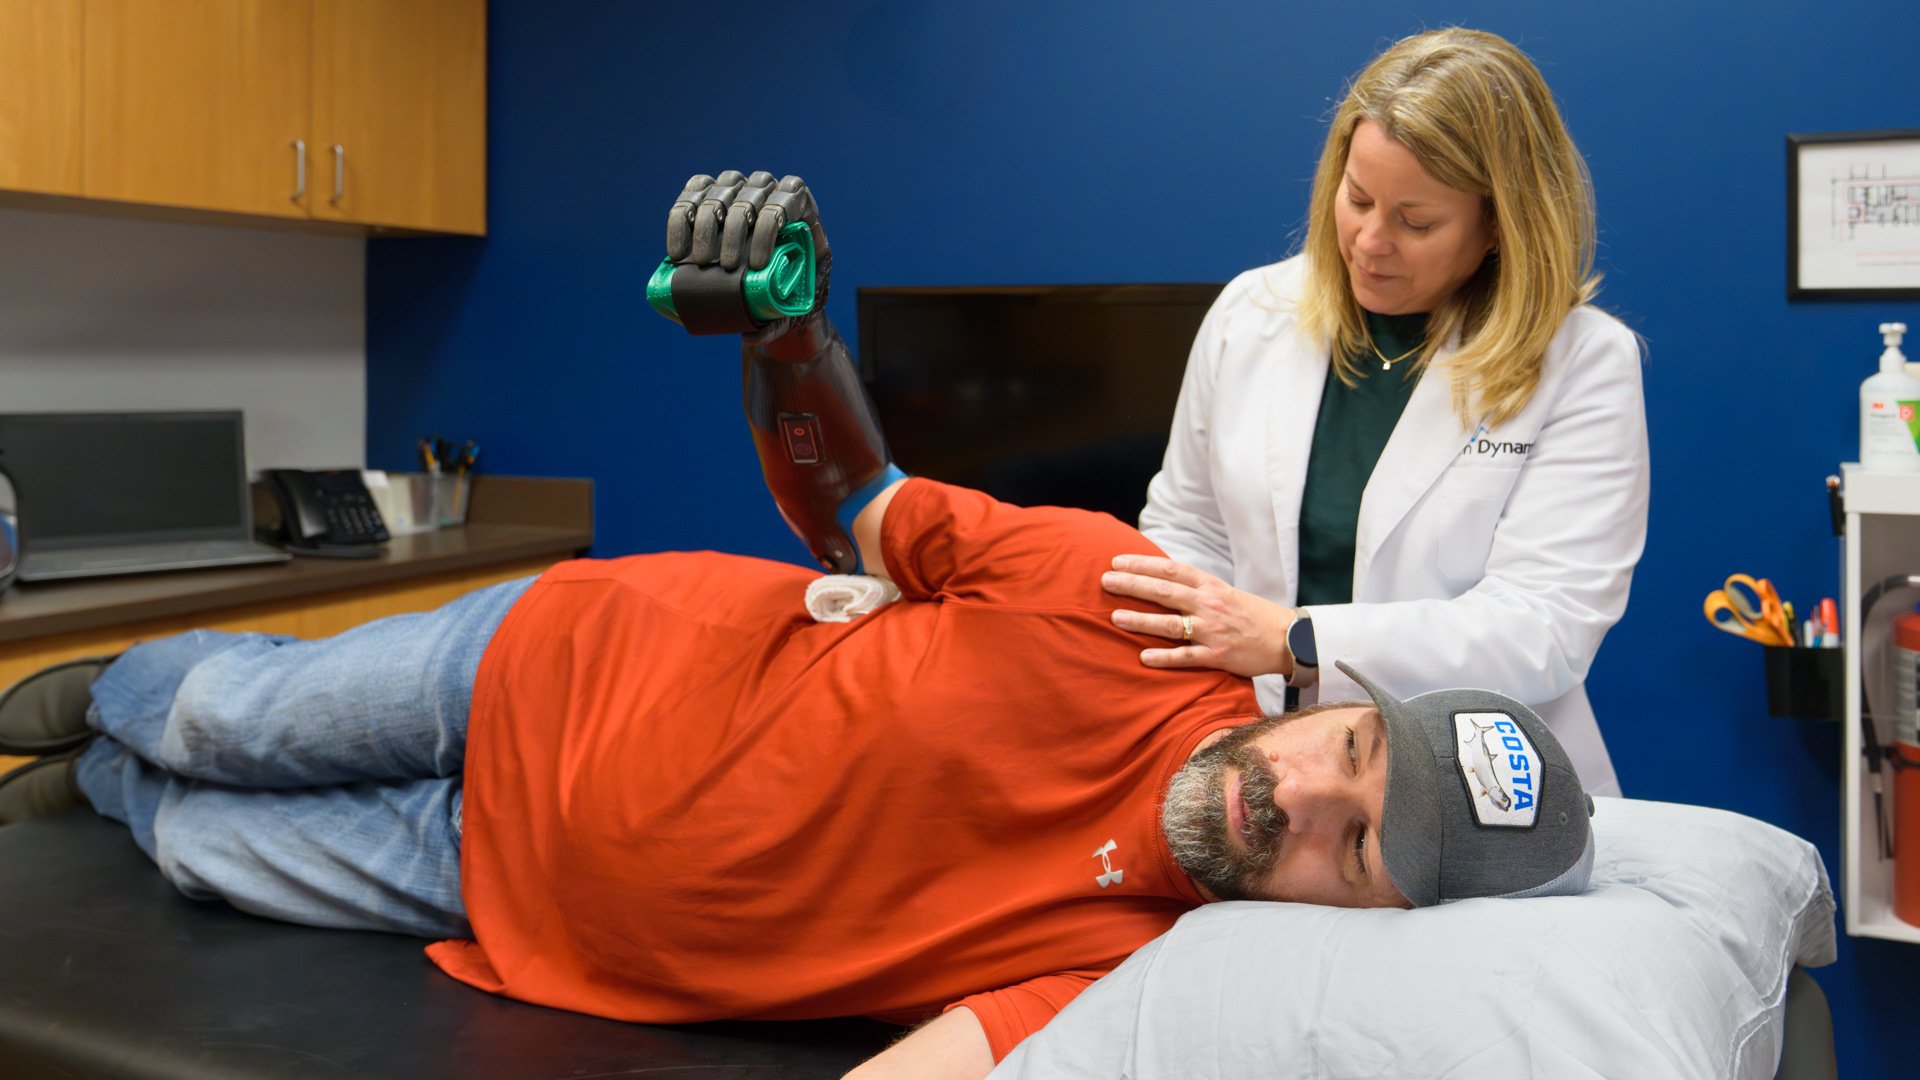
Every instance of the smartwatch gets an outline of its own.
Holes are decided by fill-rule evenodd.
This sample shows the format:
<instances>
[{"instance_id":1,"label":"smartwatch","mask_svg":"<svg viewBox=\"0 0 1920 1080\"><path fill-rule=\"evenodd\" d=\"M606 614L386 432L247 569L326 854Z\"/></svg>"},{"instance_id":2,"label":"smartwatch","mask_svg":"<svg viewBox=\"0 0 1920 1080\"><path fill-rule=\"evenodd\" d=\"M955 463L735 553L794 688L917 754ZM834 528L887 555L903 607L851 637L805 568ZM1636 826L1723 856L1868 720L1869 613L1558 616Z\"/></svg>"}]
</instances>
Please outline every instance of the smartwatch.
<instances>
[{"instance_id":1,"label":"smartwatch","mask_svg":"<svg viewBox=\"0 0 1920 1080\"><path fill-rule=\"evenodd\" d=\"M1286 632L1286 644L1294 659L1294 671L1287 681L1289 686L1304 687L1317 681L1318 658L1316 641L1310 615L1299 613Z\"/></svg>"}]
</instances>

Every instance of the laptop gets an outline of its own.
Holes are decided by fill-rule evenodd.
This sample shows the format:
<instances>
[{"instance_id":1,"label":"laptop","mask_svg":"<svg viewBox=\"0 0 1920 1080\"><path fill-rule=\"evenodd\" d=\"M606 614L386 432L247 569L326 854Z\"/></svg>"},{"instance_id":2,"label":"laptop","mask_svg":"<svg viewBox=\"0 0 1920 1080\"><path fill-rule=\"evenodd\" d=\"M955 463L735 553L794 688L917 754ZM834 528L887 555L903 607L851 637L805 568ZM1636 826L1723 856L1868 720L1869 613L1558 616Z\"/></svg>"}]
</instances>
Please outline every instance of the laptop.
<instances>
[{"instance_id":1,"label":"laptop","mask_svg":"<svg viewBox=\"0 0 1920 1080\"><path fill-rule=\"evenodd\" d=\"M16 489L20 552L19 581L37 582L176 569L191 569L286 561L290 554L253 539L251 498L245 460L243 414L237 410L200 412L28 413L0 414L0 463L11 475Z\"/></svg>"}]
</instances>

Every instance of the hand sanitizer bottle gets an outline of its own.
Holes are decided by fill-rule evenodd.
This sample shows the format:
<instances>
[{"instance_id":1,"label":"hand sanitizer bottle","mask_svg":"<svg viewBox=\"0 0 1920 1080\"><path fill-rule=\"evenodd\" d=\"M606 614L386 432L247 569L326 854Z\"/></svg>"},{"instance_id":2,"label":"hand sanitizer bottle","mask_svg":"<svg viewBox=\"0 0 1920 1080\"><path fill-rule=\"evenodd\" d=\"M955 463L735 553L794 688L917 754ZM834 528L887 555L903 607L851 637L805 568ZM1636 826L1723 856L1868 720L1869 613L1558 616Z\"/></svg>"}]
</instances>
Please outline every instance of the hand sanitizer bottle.
<instances>
[{"instance_id":1,"label":"hand sanitizer bottle","mask_svg":"<svg viewBox=\"0 0 1920 1080\"><path fill-rule=\"evenodd\" d=\"M1863 382L1860 389L1861 427L1860 461L1866 468L1893 471L1920 471L1920 381L1906 372L1906 359L1899 347L1907 328L1904 323L1883 323L1879 328L1886 346L1880 358L1880 372Z\"/></svg>"}]
</instances>

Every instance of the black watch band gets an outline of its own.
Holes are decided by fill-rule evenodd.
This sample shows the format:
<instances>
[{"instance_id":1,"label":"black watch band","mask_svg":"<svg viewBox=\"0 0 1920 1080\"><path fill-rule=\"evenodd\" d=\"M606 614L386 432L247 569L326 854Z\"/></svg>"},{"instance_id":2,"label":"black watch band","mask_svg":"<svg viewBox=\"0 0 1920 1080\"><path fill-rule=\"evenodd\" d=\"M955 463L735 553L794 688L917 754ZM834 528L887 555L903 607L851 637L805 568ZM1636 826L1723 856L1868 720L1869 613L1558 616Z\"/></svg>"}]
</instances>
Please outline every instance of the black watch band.
<instances>
[{"instance_id":1,"label":"black watch band","mask_svg":"<svg viewBox=\"0 0 1920 1080\"><path fill-rule=\"evenodd\" d=\"M1293 657L1296 667L1318 668L1317 646L1310 616L1300 615L1295 618L1287 632L1286 639L1288 648Z\"/></svg>"}]
</instances>

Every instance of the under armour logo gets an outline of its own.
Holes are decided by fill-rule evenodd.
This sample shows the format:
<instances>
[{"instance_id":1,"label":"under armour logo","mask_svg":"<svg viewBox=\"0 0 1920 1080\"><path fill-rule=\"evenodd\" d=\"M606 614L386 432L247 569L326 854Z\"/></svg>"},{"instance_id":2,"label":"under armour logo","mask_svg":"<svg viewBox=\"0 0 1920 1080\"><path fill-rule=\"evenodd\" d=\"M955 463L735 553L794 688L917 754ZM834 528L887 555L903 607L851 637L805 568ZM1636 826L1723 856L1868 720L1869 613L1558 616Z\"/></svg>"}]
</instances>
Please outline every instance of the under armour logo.
<instances>
[{"instance_id":1,"label":"under armour logo","mask_svg":"<svg viewBox=\"0 0 1920 1080\"><path fill-rule=\"evenodd\" d=\"M1093 853L1091 857L1099 859L1103 867L1104 872L1096 876L1095 880L1102 889L1122 883L1124 871L1116 868L1112 865L1111 854L1118 847L1114 839L1109 839L1104 845Z\"/></svg>"}]
</instances>

